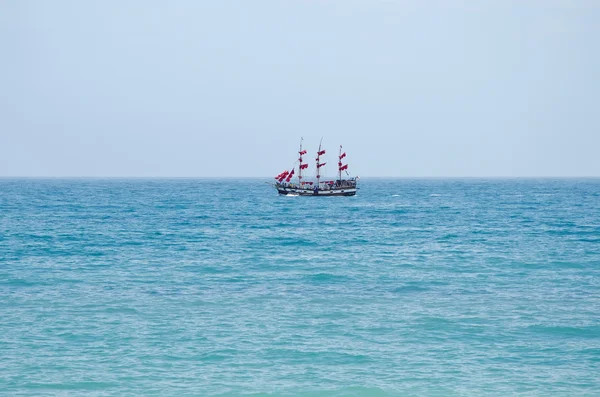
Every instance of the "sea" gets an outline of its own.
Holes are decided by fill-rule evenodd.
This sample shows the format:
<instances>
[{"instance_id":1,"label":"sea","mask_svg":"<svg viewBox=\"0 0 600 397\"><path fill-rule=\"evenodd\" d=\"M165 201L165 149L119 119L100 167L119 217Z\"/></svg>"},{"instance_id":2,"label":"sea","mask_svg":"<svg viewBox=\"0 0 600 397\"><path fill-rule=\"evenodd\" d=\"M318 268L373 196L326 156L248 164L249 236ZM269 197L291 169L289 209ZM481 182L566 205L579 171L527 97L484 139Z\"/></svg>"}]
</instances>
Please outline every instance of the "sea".
<instances>
[{"instance_id":1,"label":"sea","mask_svg":"<svg viewBox=\"0 0 600 397\"><path fill-rule=\"evenodd\" d=\"M349 396L600 396L600 179L362 179L355 197L279 197L267 179L20 179L0 178L0 396Z\"/></svg>"}]
</instances>

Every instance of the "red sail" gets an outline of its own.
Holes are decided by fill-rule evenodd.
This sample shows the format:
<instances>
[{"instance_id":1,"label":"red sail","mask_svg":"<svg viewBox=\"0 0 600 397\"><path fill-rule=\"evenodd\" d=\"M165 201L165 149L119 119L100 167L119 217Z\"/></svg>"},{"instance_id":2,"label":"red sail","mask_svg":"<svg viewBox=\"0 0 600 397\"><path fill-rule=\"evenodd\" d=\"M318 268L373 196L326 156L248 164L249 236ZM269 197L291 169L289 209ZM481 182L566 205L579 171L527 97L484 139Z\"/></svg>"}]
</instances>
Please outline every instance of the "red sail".
<instances>
[{"instance_id":1,"label":"red sail","mask_svg":"<svg viewBox=\"0 0 600 397\"><path fill-rule=\"evenodd\" d=\"M295 171L293 168L292 170L289 174L286 179L286 182L290 182L293 175L294 175Z\"/></svg>"},{"instance_id":2,"label":"red sail","mask_svg":"<svg viewBox=\"0 0 600 397\"><path fill-rule=\"evenodd\" d=\"M341 161L339 163L338 161L338 166L341 167L343 165Z\"/></svg>"},{"instance_id":3,"label":"red sail","mask_svg":"<svg viewBox=\"0 0 600 397\"><path fill-rule=\"evenodd\" d=\"M345 156L346 158L346 153L344 153L346 152L342 153L339 157L340 160L344 158Z\"/></svg>"},{"instance_id":4,"label":"red sail","mask_svg":"<svg viewBox=\"0 0 600 397\"><path fill-rule=\"evenodd\" d=\"M342 171L347 169L348 167L347 163L346 165L345 165L341 167L339 167L339 171Z\"/></svg>"},{"instance_id":5,"label":"red sail","mask_svg":"<svg viewBox=\"0 0 600 397\"><path fill-rule=\"evenodd\" d=\"M298 153L301 155L303 155L307 153L307 151L305 150L303 150Z\"/></svg>"},{"instance_id":6,"label":"red sail","mask_svg":"<svg viewBox=\"0 0 600 397\"><path fill-rule=\"evenodd\" d=\"M318 156L324 155L326 152L326 150L321 150L323 151L319 151L318 154L317 152Z\"/></svg>"},{"instance_id":7,"label":"red sail","mask_svg":"<svg viewBox=\"0 0 600 397\"><path fill-rule=\"evenodd\" d=\"M300 167L300 169L305 169L309 167L309 164L302 164Z\"/></svg>"},{"instance_id":8,"label":"red sail","mask_svg":"<svg viewBox=\"0 0 600 397\"><path fill-rule=\"evenodd\" d=\"M317 168L321 168L323 166L327 164L325 163L320 163L322 164L317 164Z\"/></svg>"},{"instance_id":9,"label":"red sail","mask_svg":"<svg viewBox=\"0 0 600 397\"><path fill-rule=\"evenodd\" d=\"M278 181L281 182L284 180L289 173L289 171L285 170L287 171L285 171L281 174L278 177Z\"/></svg>"}]
</instances>

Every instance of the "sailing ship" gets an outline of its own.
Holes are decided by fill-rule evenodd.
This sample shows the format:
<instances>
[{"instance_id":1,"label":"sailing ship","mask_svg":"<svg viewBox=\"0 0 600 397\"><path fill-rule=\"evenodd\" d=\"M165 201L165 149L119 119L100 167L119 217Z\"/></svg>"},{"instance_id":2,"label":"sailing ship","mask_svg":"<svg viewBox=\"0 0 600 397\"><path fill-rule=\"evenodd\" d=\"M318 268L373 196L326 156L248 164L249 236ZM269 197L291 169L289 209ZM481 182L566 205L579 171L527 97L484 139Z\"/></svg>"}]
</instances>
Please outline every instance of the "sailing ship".
<instances>
[{"instance_id":1,"label":"sailing ship","mask_svg":"<svg viewBox=\"0 0 600 397\"><path fill-rule=\"evenodd\" d=\"M273 185L277 190L280 195L313 196L352 196L356 195L358 189L357 185L358 177L349 177L348 168L348 164L343 164L342 160L346 157L346 153L342 151L342 147L340 144L338 159L338 173L337 178L325 180L322 180L321 171L327 162L321 162L322 156L326 154L326 150L322 146L322 138L317 152L315 162L316 178L312 181L305 180L305 175L306 171L309 167L309 163L304 161L303 156L307 155L307 151L303 147L303 139L301 139L299 151L298 150L299 158L290 171L286 170L275 177L276 182ZM348 178L344 179L341 172L344 172Z\"/></svg>"}]
</instances>

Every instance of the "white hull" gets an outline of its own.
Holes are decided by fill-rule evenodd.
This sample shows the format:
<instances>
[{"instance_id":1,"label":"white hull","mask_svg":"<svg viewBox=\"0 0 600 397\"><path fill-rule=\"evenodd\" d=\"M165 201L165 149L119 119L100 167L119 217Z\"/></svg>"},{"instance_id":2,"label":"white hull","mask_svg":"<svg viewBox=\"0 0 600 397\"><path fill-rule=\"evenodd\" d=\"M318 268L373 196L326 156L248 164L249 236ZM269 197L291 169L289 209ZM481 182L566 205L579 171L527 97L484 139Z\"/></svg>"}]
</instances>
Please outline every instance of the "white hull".
<instances>
[{"instance_id":1,"label":"white hull","mask_svg":"<svg viewBox=\"0 0 600 397\"><path fill-rule=\"evenodd\" d=\"M312 189L307 189L284 187L277 187L278 193L281 195L289 195L312 196L351 196L355 195L357 191L357 187L351 187L335 189L320 190L316 191Z\"/></svg>"}]
</instances>

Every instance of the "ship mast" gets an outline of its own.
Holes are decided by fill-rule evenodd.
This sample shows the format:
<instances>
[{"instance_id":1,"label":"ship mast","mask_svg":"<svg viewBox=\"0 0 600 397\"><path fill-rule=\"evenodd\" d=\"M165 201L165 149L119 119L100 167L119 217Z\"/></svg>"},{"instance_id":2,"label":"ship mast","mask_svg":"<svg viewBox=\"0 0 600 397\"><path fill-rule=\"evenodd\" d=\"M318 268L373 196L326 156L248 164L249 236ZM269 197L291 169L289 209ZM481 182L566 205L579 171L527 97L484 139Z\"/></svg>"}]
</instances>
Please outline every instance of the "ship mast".
<instances>
[{"instance_id":1,"label":"ship mast","mask_svg":"<svg viewBox=\"0 0 600 397\"><path fill-rule=\"evenodd\" d=\"M343 171L347 170L348 167L348 165L343 165L342 160L345 156L346 158L346 152L342 153L342 145L340 145L340 149L338 158L339 158L338 162L339 180L341 185L342 175L342 171ZM346 171L347 175L349 173Z\"/></svg>"},{"instance_id":2,"label":"ship mast","mask_svg":"<svg viewBox=\"0 0 600 397\"><path fill-rule=\"evenodd\" d=\"M341 163L342 155L342 145L340 145L339 154L338 159L339 157L338 165L339 173L339 177L338 179L340 184L341 184L342 176L342 161Z\"/></svg>"},{"instance_id":3,"label":"ship mast","mask_svg":"<svg viewBox=\"0 0 600 397\"><path fill-rule=\"evenodd\" d=\"M326 150L322 150L322 142L323 138L321 138L318 151L317 153L316 162L316 168L317 176L316 174L317 182L317 187L320 188L320 176L321 178L320 171L320 167L321 167L326 164L324 163L320 164L320 156L324 154L325 154Z\"/></svg>"},{"instance_id":4,"label":"ship mast","mask_svg":"<svg viewBox=\"0 0 600 397\"><path fill-rule=\"evenodd\" d=\"M298 177L298 181L300 188L302 185L302 179L303 159L302 157L303 153L302 145L303 141L303 137L301 137L301 140L299 150L299 160Z\"/></svg>"},{"instance_id":5,"label":"ship mast","mask_svg":"<svg viewBox=\"0 0 600 397\"><path fill-rule=\"evenodd\" d=\"M307 151L303 149L303 138L301 138L300 146L299 151L299 157L298 162L299 160L298 175L298 181L301 188L303 184L302 179L303 178L302 174L302 170L303 170L309 167L307 163L303 163L303 158L301 157L307 153Z\"/></svg>"}]
</instances>

